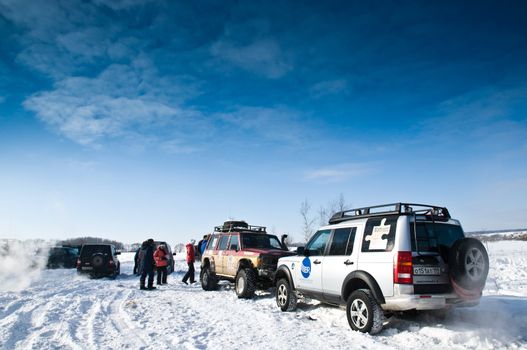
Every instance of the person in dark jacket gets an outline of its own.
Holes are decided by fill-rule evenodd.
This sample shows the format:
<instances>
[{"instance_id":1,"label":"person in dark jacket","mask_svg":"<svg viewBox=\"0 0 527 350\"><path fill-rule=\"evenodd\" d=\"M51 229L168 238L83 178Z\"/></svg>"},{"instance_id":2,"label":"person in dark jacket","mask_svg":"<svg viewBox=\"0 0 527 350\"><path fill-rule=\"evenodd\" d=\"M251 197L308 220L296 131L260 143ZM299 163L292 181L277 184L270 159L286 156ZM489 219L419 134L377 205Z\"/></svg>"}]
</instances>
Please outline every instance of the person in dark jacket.
<instances>
[{"instance_id":1,"label":"person in dark jacket","mask_svg":"<svg viewBox=\"0 0 527 350\"><path fill-rule=\"evenodd\" d=\"M194 263L195 259L195 252L194 247L195 241L193 238L186 246L186 261L188 266L188 270L186 274L184 276L182 281L184 284L188 284L187 281L190 277L190 282L191 284L195 283Z\"/></svg>"},{"instance_id":2,"label":"person in dark jacket","mask_svg":"<svg viewBox=\"0 0 527 350\"><path fill-rule=\"evenodd\" d=\"M140 288L142 290L152 290L157 288L153 286L155 265L154 254L154 239L150 239L142 245L140 254L141 256L141 262L140 269L141 267ZM149 286L145 287L145 281L148 274L148 285Z\"/></svg>"},{"instance_id":3,"label":"person in dark jacket","mask_svg":"<svg viewBox=\"0 0 527 350\"><path fill-rule=\"evenodd\" d=\"M134 256L134 263L133 274L136 275L140 274L139 270L140 260L140 255L141 247L137 249ZM144 242L143 243L144 245Z\"/></svg>"}]
</instances>

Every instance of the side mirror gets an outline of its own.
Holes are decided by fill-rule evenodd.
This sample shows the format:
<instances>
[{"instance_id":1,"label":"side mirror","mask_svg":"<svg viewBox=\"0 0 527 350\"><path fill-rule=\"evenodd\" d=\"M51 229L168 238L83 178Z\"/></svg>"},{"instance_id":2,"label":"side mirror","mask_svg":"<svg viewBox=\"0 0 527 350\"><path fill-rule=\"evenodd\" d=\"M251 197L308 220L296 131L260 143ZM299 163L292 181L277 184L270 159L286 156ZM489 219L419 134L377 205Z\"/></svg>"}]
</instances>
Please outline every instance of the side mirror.
<instances>
[{"instance_id":1,"label":"side mirror","mask_svg":"<svg viewBox=\"0 0 527 350\"><path fill-rule=\"evenodd\" d=\"M175 252L171 255L176 256L176 252Z\"/></svg>"},{"instance_id":2,"label":"side mirror","mask_svg":"<svg viewBox=\"0 0 527 350\"><path fill-rule=\"evenodd\" d=\"M306 251L305 252L305 247L297 247L296 254L299 255L304 255Z\"/></svg>"},{"instance_id":3,"label":"side mirror","mask_svg":"<svg viewBox=\"0 0 527 350\"><path fill-rule=\"evenodd\" d=\"M120 251L116 251L115 255L121 255L121 252Z\"/></svg>"}]
</instances>

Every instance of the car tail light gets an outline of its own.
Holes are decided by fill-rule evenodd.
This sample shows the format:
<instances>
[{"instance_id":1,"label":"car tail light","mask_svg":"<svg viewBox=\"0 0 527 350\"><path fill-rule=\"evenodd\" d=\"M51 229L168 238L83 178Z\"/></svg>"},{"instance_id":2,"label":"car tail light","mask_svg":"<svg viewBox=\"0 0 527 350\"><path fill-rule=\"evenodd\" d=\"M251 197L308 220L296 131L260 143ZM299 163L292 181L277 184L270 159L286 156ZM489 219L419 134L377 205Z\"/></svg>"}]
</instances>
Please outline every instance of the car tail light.
<instances>
[{"instance_id":1,"label":"car tail light","mask_svg":"<svg viewBox=\"0 0 527 350\"><path fill-rule=\"evenodd\" d=\"M113 259L110 259L109 262L109 266L113 266L114 264L114 263Z\"/></svg>"},{"instance_id":2,"label":"car tail light","mask_svg":"<svg viewBox=\"0 0 527 350\"><path fill-rule=\"evenodd\" d=\"M80 267L81 263L81 261L79 257L76 262L76 266L79 267Z\"/></svg>"},{"instance_id":3,"label":"car tail light","mask_svg":"<svg viewBox=\"0 0 527 350\"><path fill-rule=\"evenodd\" d=\"M396 261L394 261L394 283L403 284L413 284L413 273L412 256L412 252L398 252L396 256Z\"/></svg>"}]
</instances>

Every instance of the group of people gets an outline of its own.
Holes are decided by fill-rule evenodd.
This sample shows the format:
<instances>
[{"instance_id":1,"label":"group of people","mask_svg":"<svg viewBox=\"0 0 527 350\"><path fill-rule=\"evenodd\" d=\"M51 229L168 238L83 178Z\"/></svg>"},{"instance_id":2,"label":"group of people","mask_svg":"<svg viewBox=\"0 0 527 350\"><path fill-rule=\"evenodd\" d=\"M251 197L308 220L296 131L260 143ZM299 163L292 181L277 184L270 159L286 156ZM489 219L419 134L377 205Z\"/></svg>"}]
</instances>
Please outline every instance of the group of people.
<instances>
[{"instance_id":1,"label":"group of people","mask_svg":"<svg viewBox=\"0 0 527 350\"><path fill-rule=\"evenodd\" d=\"M154 275L157 270L157 285L167 284L168 267L170 262L168 248L163 244L156 245L154 239L148 239L142 243L141 247L136 252L134 259L134 274L140 275L140 290L153 290L157 288L154 285ZM196 254L194 247L195 240L191 240L186 246L186 261L188 266L188 270L184 276L182 282L188 285L189 278L191 284L195 283L195 272L194 265Z\"/></svg>"}]
</instances>

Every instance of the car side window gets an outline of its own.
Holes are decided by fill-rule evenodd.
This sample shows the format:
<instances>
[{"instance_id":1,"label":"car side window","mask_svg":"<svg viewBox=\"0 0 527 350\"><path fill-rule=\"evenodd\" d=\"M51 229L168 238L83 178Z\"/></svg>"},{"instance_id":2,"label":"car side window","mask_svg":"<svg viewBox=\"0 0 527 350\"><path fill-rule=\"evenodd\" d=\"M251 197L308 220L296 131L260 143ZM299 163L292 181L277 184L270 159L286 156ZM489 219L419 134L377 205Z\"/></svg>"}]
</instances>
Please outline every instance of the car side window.
<instances>
[{"instance_id":1,"label":"car side window","mask_svg":"<svg viewBox=\"0 0 527 350\"><path fill-rule=\"evenodd\" d=\"M333 237L330 246L329 250L328 255L351 255L353 248L353 243L355 238L356 230L356 226L351 228L343 228L334 230Z\"/></svg>"},{"instance_id":2,"label":"car side window","mask_svg":"<svg viewBox=\"0 0 527 350\"><path fill-rule=\"evenodd\" d=\"M328 241L331 233L331 230L322 230L315 233L315 234L306 247L306 251L312 256L319 255L323 255Z\"/></svg>"},{"instance_id":3,"label":"car side window","mask_svg":"<svg viewBox=\"0 0 527 350\"><path fill-rule=\"evenodd\" d=\"M207 246L206 248L209 249L215 249L217 241L218 241L218 236L214 236L211 241Z\"/></svg>"},{"instance_id":4,"label":"car side window","mask_svg":"<svg viewBox=\"0 0 527 350\"><path fill-rule=\"evenodd\" d=\"M239 240L237 235L232 235L230 240L229 249L230 250L238 250L239 248Z\"/></svg>"},{"instance_id":5,"label":"car side window","mask_svg":"<svg viewBox=\"0 0 527 350\"><path fill-rule=\"evenodd\" d=\"M226 250L228 246L229 236L227 235L223 235L225 236L222 236L219 243L218 250Z\"/></svg>"}]
</instances>

